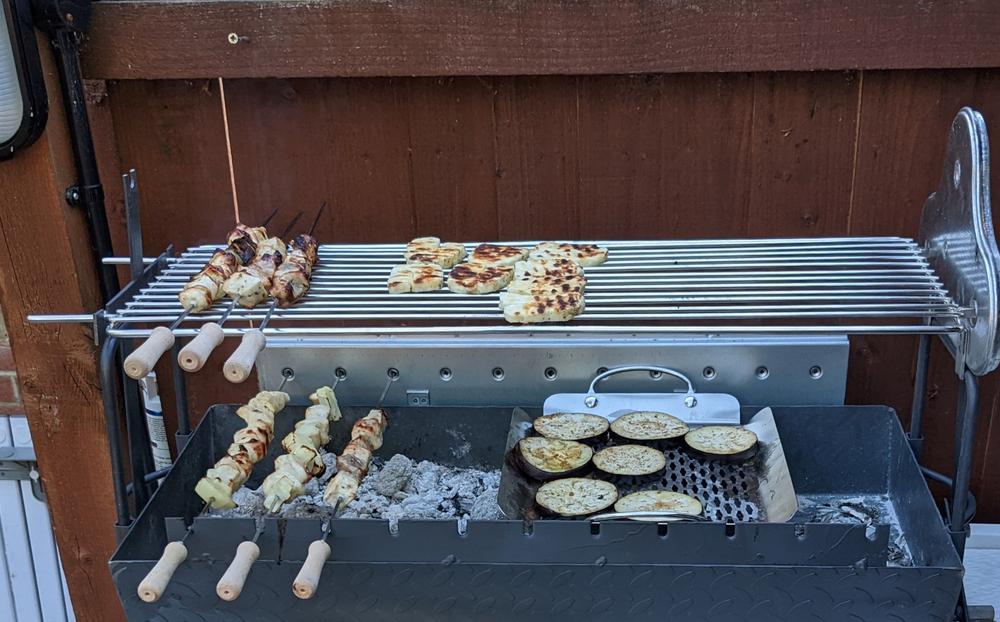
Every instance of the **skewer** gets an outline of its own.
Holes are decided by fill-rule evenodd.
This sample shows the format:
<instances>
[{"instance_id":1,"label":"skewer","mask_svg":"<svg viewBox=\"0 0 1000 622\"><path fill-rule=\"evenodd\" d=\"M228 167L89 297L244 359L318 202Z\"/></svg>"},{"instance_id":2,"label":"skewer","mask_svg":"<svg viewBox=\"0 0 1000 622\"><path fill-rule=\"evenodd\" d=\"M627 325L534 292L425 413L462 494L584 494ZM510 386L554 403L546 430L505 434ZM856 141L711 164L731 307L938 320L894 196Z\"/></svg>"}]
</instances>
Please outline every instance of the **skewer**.
<instances>
[{"instance_id":1,"label":"skewer","mask_svg":"<svg viewBox=\"0 0 1000 622\"><path fill-rule=\"evenodd\" d=\"M173 346L175 339L173 332L188 316L192 312L192 308L187 308L177 317L169 327L160 326L153 329L149 337L124 360L124 368L127 375L131 378L137 380L146 377L155 366L160 357Z\"/></svg>"},{"instance_id":2,"label":"skewer","mask_svg":"<svg viewBox=\"0 0 1000 622\"><path fill-rule=\"evenodd\" d=\"M262 227L266 227L268 224L278 212L280 207L276 207L270 214L267 218L265 218L261 225Z\"/></svg>"},{"instance_id":3,"label":"skewer","mask_svg":"<svg viewBox=\"0 0 1000 622\"><path fill-rule=\"evenodd\" d=\"M202 325L198 334L178 353L178 362L181 368L188 372L196 372L200 370L216 347L223 341L224 337L222 326L234 309L236 300L232 300L222 316L218 322L208 322Z\"/></svg>"},{"instance_id":4,"label":"skewer","mask_svg":"<svg viewBox=\"0 0 1000 622\"><path fill-rule=\"evenodd\" d=\"M326 201L323 201L315 217L313 222L308 231L308 235L312 236L313 233L318 223L320 218L326 207L327 203Z\"/></svg>"},{"instance_id":5,"label":"skewer","mask_svg":"<svg viewBox=\"0 0 1000 622\"><path fill-rule=\"evenodd\" d=\"M333 530L332 524L338 513L338 508L342 499L338 497L333 514L323 525L321 537L310 544L308 548L307 556L299 572L294 579L292 588L294 595L303 600L312 598L315 594L325 563L333 552L327 541Z\"/></svg>"},{"instance_id":6,"label":"skewer","mask_svg":"<svg viewBox=\"0 0 1000 622\"><path fill-rule=\"evenodd\" d=\"M256 529L252 540L243 542L238 546L233 560L217 584L216 591L219 597L226 601L234 601L241 593L253 564L259 558L260 550L257 541L263 532L266 522L262 516L256 519Z\"/></svg>"},{"instance_id":7,"label":"skewer","mask_svg":"<svg viewBox=\"0 0 1000 622\"><path fill-rule=\"evenodd\" d=\"M193 517L185 533L181 540L168 542L156 564L138 585L137 593L141 600L148 603L156 602L162 595L179 565L187 559L188 551L184 543L193 532L194 521ZM211 503L211 499L202 508L196 516L202 515Z\"/></svg>"},{"instance_id":8,"label":"skewer","mask_svg":"<svg viewBox=\"0 0 1000 622\"><path fill-rule=\"evenodd\" d=\"M223 369L226 379L234 383L242 383L248 378L252 370L259 352L263 350L266 345L266 338L262 331L270 319L275 307L276 301L272 299L268 306L267 313L257 328L251 328L244 333L240 344L224 364Z\"/></svg>"}]
</instances>

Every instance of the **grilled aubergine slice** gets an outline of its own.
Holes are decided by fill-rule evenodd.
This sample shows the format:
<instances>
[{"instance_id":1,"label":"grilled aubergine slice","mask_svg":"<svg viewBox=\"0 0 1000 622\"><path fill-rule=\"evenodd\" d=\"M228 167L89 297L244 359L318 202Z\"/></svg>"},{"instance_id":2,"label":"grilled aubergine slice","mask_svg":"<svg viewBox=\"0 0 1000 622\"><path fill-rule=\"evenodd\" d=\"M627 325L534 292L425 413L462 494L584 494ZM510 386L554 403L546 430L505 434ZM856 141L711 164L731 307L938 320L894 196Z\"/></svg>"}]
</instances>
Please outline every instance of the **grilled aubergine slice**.
<instances>
[{"instance_id":1,"label":"grilled aubergine slice","mask_svg":"<svg viewBox=\"0 0 1000 622\"><path fill-rule=\"evenodd\" d=\"M584 516L605 510L618 500L618 491L614 485L606 481L584 478L564 478L545 483L538 488L535 497L536 502L545 513L567 517Z\"/></svg>"},{"instance_id":2,"label":"grilled aubergine slice","mask_svg":"<svg viewBox=\"0 0 1000 622\"><path fill-rule=\"evenodd\" d=\"M676 444L690 429L683 421L666 413L651 411L635 411L621 416L611 423L610 427L613 438L619 442L652 444L658 446L664 446Z\"/></svg>"},{"instance_id":3,"label":"grilled aubergine slice","mask_svg":"<svg viewBox=\"0 0 1000 622\"><path fill-rule=\"evenodd\" d=\"M605 439L609 428L609 422L605 417L584 413L555 413L536 418L533 423L535 431L540 435L549 438L593 443Z\"/></svg>"},{"instance_id":4,"label":"grilled aubergine slice","mask_svg":"<svg viewBox=\"0 0 1000 622\"><path fill-rule=\"evenodd\" d=\"M666 466L666 458L662 450L642 445L627 444L609 446L595 453L593 457L594 467L603 473L614 476L648 476L662 473Z\"/></svg>"},{"instance_id":5,"label":"grilled aubergine slice","mask_svg":"<svg viewBox=\"0 0 1000 622\"><path fill-rule=\"evenodd\" d=\"M685 435L684 439L688 447L695 453L704 457L729 462L741 462L753 458L756 454L758 446L758 439L755 433L745 428L737 426L704 426L692 430Z\"/></svg>"},{"instance_id":6,"label":"grilled aubergine slice","mask_svg":"<svg viewBox=\"0 0 1000 622\"><path fill-rule=\"evenodd\" d=\"M559 478L581 475L589 468L593 452L592 448L580 442L546 438L537 436L525 438L519 441L516 454L517 464L526 475L535 480L546 481Z\"/></svg>"},{"instance_id":7,"label":"grilled aubergine slice","mask_svg":"<svg viewBox=\"0 0 1000 622\"><path fill-rule=\"evenodd\" d=\"M694 516L701 516L703 509L701 502L693 497L682 493L658 490L647 490L630 494L620 498L615 504L614 508L616 512L669 512Z\"/></svg>"}]
</instances>

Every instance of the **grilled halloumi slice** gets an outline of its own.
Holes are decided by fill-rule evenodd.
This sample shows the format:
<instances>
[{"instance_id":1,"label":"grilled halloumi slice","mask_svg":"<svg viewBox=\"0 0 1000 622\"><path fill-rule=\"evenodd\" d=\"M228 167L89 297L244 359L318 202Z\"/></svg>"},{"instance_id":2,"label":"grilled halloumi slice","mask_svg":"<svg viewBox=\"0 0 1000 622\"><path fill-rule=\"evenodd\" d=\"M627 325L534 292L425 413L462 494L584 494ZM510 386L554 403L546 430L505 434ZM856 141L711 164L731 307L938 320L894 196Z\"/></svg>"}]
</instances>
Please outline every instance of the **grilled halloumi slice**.
<instances>
[{"instance_id":1,"label":"grilled halloumi slice","mask_svg":"<svg viewBox=\"0 0 1000 622\"><path fill-rule=\"evenodd\" d=\"M559 276L538 276L526 275L517 279L513 279L507 288L507 292L521 294L548 294L571 293L584 293L587 281L585 277L581 276L563 277Z\"/></svg>"},{"instance_id":2,"label":"grilled halloumi slice","mask_svg":"<svg viewBox=\"0 0 1000 622\"><path fill-rule=\"evenodd\" d=\"M512 266L486 265L471 262L456 265L449 274L447 284L449 289L454 292L464 294L487 294L496 292L507 286L511 281L514 270Z\"/></svg>"},{"instance_id":3,"label":"grilled halloumi slice","mask_svg":"<svg viewBox=\"0 0 1000 622\"><path fill-rule=\"evenodd\" d=\"M526 257L528 250L512 246L498 245L485 243L477 246L471 253L470 261L485 265L512 266Z\"/></svg>"},{"instance_id":4,"label":"grilled halloumi slice","mask_svg":"<svg viewBox=\"0 0 1000 622\"><path fill-rule=\"evenodd\" d=\"M441 240L436 237L422 237L414 239L407 244L404 257L407 258L412 254L430 251L438 248L441 244Z\"/></svg>"},{"instance_id":5,"label":"grilled halloumi slice","mask_svg":"<svg viewBox=\"0 0 1000 622\"><path fill-rule=\"evenodd\" d=\"M507 322L522 324L527 323L560 322L569 321L584 311L584 295L575 293L568 294L544 295L508 294L502 295L505 302L503 309L504 317Z\"/></svg>"},{"instance_id":6,"label":"grilled halloumi slice","mask_svg":"<svg viewBox=\"0 0 1000 622\"><path fill-rule=\"evenodd\" d=\"M414 293L440 290L443 283L443 271L439 265L431 263L417 263L398 266L394 267L388 279L388 291L392 294Z\"/></svg>"},{"instance_id":7,"label":"grilled halloumi slice","mask_svg":"<svg viewBox=\"0 0 1000 622\"><path fill-rule=\"evenodd\" d=\"M583 269L576 261L563 257L558 258L540 259L529 259L515 264L514 280L517 280L527 276L536 277L582 277L584 273Z\"/></svg>"},{"instance_id":8,"label":"grilled halloumi slice","mask_svg":"<svg viewBox=\"0 0 1000 622\"><path fill-rule=\"evenodd\" d=\"M435 248L407 254L407 263L435 263L443 268L450 269L462 261L466 256L466 251L463 245L456 243L443 243L439 247Z\"/></svg>"},{"instance_id":9,"label":"grilled halloumi slice","mask_svg":"<svg viewBox=\"0 0 1000 622\"><path fill-rule=\"evenodd\" d=\"M529 253L529 258L540 258L545 259L568 258L577 261L581 266L588 267L597 266L606 262L608 257L608 249L594 244L579 244L548 242L544 242L536 245Z\"/></svg>"}]
</instances>

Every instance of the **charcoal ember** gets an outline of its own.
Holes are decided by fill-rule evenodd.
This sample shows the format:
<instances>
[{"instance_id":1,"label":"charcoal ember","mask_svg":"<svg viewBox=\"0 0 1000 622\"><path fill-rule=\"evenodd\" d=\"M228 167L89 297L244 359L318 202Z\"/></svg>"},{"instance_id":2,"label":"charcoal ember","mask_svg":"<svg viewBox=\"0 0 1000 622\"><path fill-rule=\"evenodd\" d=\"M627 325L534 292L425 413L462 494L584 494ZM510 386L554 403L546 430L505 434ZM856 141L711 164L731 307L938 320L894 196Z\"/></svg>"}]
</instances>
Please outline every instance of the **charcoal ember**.
<instances>
[{"instance_id":1,"label":"charcoal ember","mask_svg":"<svg viewBox=\"0 0 1000 622\"><path fill-rule=\"evenodd\" d=\"M370 475L372 489L377 493L386 497L392 497L404 489L413 474L414 465L412 460L400 454L396 454L376 473Z\"/></svg>"},{"instance_id":2,"label":"charcoal ember","mask_svg":"<svg viewBox=\"0 0 1000 622\"><path fill-rule=\"evenodd\" d=\"M471 508L470 514L471 520L496 520L500 518L500 508L497 501L497 489L493 488L486 491L475 500Z\"/></svg>"}]
</instances>

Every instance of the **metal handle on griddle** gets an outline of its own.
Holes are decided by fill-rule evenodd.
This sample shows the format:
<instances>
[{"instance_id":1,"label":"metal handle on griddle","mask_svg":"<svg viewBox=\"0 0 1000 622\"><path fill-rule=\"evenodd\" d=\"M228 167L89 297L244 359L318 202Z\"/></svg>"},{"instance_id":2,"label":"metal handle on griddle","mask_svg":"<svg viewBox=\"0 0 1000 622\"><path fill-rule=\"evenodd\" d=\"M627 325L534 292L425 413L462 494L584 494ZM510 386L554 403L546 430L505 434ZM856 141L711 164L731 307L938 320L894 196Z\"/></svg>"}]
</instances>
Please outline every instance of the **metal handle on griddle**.
<instances>
[{"instance_id":1,"label":"metal handle on griddle","mask_svg":"<svg viewBox=\"0 0 1000 622\"><path fill-rule=\"evenodd\" d=\"M693 407L698 403L694 396L695 392L692 383L688 377L679 371L668 368L656 366L634 365L636 366L626 366L610 369L597 375L590 384L585 401L586 407L591 408L597 405L598 401L596 391L596 385L601 381L611 376L622 373L636 371L640 371L657 372L670 375L682 380L687 384L687 397L684 404L689 407Z\"/></svg>"}]
</instances>

